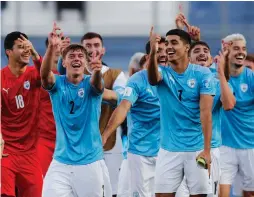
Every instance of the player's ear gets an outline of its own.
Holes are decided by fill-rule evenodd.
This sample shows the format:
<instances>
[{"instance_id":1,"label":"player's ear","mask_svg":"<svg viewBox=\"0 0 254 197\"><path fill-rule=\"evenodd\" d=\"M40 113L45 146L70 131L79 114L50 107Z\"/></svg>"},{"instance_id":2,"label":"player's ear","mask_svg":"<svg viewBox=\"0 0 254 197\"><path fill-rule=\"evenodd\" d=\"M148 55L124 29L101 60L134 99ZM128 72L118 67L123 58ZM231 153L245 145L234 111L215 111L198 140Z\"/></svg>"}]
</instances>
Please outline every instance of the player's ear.
<instances>
[{"instance_id":1,"label":"player's ear","mask_svg":"<svg viewBox=\"0 0 254 197\"><path fill-rule=\"evenodd\" d=\"M186 44L186 50L184 51L188 52L190 48L190 45L188 44Z\"/></svg>"},{"instance_id":2,"label":"player's ear","mask_svg":"<svg viewBox=\"0 0 254 197\"><path fill-rule=\"evenodd\" d=\"M66 63L65 59L63 59L62 64L63 67L66 68Z\"/></svg>"},{"instance_id":3,"label":"player's ear","mask_svg":"<svg viewBox=\"0 0 254 197\"><path fill-rule=\"evenodd\" d=\"M102 49L102 53L104 56L106 52L106 48L104 46Z\"/></svg>"},{"instance_id":4,"label":"player's ear","mask_svg":"<svg viewBox=\"0 0 254 197\"><path fill-rule=\"evenodd\" d=\"M8 49L6 49L5 52L8 58L10 57L12 50Z\"/></svg>"}]
</instances>

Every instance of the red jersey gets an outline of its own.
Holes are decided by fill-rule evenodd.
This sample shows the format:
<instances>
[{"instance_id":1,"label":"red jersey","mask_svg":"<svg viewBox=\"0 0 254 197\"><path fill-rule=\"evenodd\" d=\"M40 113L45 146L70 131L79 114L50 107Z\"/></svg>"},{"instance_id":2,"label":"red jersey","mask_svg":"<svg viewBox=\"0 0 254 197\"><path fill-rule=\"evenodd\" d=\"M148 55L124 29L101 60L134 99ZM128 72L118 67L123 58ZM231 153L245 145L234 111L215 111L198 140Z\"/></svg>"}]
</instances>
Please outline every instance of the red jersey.
<instances>
[{"instance_id":1,"label":"red jersey","mask_svg":"<svg viewBox=\"0 0 254 197\"><path fill-rule=\"evenodd\" d=\"M52 143L55 143L56 135L56 129L54 117L53 115L51 102L49 94L45 89L41 87L40 102L40 107L38 127L40 137L45 138L49 140L52 140ZM57 74L59 73L55 72L53 73Z\"/></svg>"},{"instance_id":2,"label":"red jersey","mask_svg":"<svg viewBox=\"0 0 254 197\"><path fill-rule=\"evenodd\" d=\"M38 133L37 128L40 97L40 89L41 85L39 71L35 66L27 66L26 71L18 77L14 76L7 65L6 67L1 70L1 124L2 136L5 141L4 152L7 153L28 153L31 151L36 151L36 143L38 139ZM37 62L41 63L41 60Z\"/></svg>"}]
</instances>

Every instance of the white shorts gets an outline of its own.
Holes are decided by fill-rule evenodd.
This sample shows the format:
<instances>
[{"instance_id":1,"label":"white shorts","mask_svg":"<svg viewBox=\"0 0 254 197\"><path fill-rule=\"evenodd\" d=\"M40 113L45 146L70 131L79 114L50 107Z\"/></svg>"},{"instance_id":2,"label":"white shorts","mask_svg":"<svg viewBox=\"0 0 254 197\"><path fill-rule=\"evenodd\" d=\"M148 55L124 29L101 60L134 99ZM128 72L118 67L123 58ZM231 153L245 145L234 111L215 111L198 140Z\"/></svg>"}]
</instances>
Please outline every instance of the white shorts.
<instances>
[{"instance_id":1,"label":"white shorts","mask_svg":"<svg viewBox=\"0 0 254 197\"><path fill-rule=\"evenodd\" d=\"M202 169L198 167L196 162L196 158L201 151L193 152L170 152L163 149L160 149L158 156L156 167L155 180L155 193L175 193L180 185L183 179L184 175L185 175L190 194L192 195L203 194L209 194L211 191L211 183L209 177L208 170Z\"/></svg>"},{"instance_id":2,"label":"white shorts","mask_svg":"<svg viewBox=\"0 0 254 197\"><path fill-rule=\"evenodd\" d=\"M117 194L118 182L119 175L120 171L121 164L123 159L122 153L108 153L104 152L104 158L106 165L108 169L111 185L112 190L112 194L115 195Z\"/></svg>"},{"instance_id":3,"label":"white shorts","mask_svg":"<svg viewBox=\"0 0 254 197\"><path fill-rule=\"evenodd\" d=\"M67 165L59 162L55 160L53 160L50 165L45 178L43 186L42 197L72 197L85 196L102 197L104 192L103 169L103 165L104 161L102 160L97 161L90 164L84 165Z\"/></svg>"},{"instance_id":4,"label":"white shorts","mask_svg":"<svg viewBox=\"0 0 254 197\"><path fill-rule=\"evenodd\" d=\"M156 157L147 157L134 154L130 153L128 153L127 158L129 167L131 184L131 196L146 197L153 197L154 195L154 179L155 175Z\"/></svg>"},{"instance_id":5,"label":"white shorts","mask_svg":"<svg viewBox=\"0 0 254 197\"><path fill-rule=\"evenodd\" d=\"M242 189L245 191L254 191L254 166L253 168L254 160L254 149L237 149L229 147L223 146L220 148L221 156L221 179L220 184L232 185L234 181L237 174L238 172L242 178Z\"/></svg>"},{"instance_id":6,"label":"white shorts","mask_svg":"<svg viewBox=\"0 0 254 197\"><path fill-rule=\"evenodd\" d=\"M220 174L220 153L219 148L213 148L211 151L211 157L212 161L211 166L211 189L209 195L208 193L208 197L218 197L219 186ZM189 197L190 194L187 184L185 176L181 184L176 193L176 197Z\"/></svg>"},{"instance_id":7,"label":"white shorts","mask_svg":"<svg viewBox=\"0 0 254 197\"><path fill-rule=\"evenodd\" d=\"M117 197L129 197L131 196L130 185L130 174L128 164L128 160L126 159L125 158L122 162L122 163L119 176L118 187Z\"/></svg>"},{"instance_id":8,"label":"white shorts","mask_svg":"<svg viewBox=\"0 0 254 197\"><path fill-rule=\"evenodd\" d=\"M242 182L243 182L242 178L238 172L237 174L234 181L233 180L232 189L232 194L235 196L241 196L243 195L243 191L242 189L243 187Z\"/></svg>"}]
</instances>

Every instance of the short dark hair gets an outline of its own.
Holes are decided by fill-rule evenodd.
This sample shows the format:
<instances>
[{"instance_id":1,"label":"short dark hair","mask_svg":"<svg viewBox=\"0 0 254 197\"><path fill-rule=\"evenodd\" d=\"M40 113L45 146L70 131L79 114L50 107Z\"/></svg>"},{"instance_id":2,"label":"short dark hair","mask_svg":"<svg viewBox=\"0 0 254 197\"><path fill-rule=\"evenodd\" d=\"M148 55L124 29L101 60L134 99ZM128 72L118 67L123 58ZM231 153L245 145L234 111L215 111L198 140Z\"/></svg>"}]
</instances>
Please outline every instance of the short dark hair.
<instances>
[{"instance_id":1,"label":"short dark hair","mask_svg":"<svg viewBox=\"0 0 254 197\"><path fill-rule=\"evenodd\" d=\"M149 40L146 44L145 50L146 48L146 54L149 54L150 52L150 42ZM162 43L166 43L166 38L165 37L161 37L161 39L159 43L160 45Z\"/></svg>"},{"instance_id":2,"label":"short dark hair","mask_svg":"<svg viewBox=\"0 0 254 197\"><path fill-rule=\"evenodd\" d=\"M185 42L187 44L191 44L191 38L189 34L183 30L177 29L171 29L173 30L169 30L166 34L166 36L172 35L176 35L179 36L181 40Z\"/></svg>"},{"instance_id":3,"label":"short dark hair","mask_svg":"<svg viewBox=\"0 0 254 197\"><path fill-rule=\"evenodd\" d=\"M12 49L14 45L14 43L19 37L20 39L22 34L27 40L28 38L29 37L25 34L21 32L15 31L16 32L12 32L6 35L8 36L5 37L4 44L4 48L5 50L10 49ZM8 58L7 54L6 55Z\"/></svg>"},{"instance_id":4,"label":"short dark hair","mask_svg":"<svg viewBox=\"0 0 254 197\"><path fill-rule=\"evenodd\" d=\"M139 64L140 68L143 68L147 58L147 55L143 55L139 62Z\"/></svg>"},{"instance_id":5,"label":"short dark hair","mask_svg":"<svg viewBox=\"0 0 254 197\"><path fill-rule=\"evenodd\" d=\"M210 51L210 48L208 44L206 42L202 41L195 41L197 42L193 42L190 47L189 51L189 55L190 54L194 47L198 45L201 45L207 47Z\"/></svg>"},{"instance_id":6,"label":"short dark hair","mask_svg":"<svg viewBox=\"0 0 254 197\"><path fill-rule=\"evenodd\" d=\"M248 61L254 62L254 54L247 54L246 59Z\"/></svg>"},{"instance_id":7,"label":"short dark hair","mask_svg":"<svg viewBox=\"0 0 254 197\"><path fill-rule=\"evenodd\" d=\"M89 32L85 34L84 34L82 38L81 39L81 43L85 40L96 38L99 38L101 41L103 46L103 40L101 35L97 33L93 32Z\"/></svg>"},{"instance_id":8,"label":"short dark hair","mask_svg":"<svg viewBox=\"0 0 254 197\"><path fill-rule=\"evenodd\" d=\"M72 50L73 51L78 50L82 50L80 51L84 52L86 58L88 61L88 54L86 50L82 45L78 44L72 44L70 45L63 50L63 56L62 54L64 60L68 52Z\"/></svg>"}]
</instances>

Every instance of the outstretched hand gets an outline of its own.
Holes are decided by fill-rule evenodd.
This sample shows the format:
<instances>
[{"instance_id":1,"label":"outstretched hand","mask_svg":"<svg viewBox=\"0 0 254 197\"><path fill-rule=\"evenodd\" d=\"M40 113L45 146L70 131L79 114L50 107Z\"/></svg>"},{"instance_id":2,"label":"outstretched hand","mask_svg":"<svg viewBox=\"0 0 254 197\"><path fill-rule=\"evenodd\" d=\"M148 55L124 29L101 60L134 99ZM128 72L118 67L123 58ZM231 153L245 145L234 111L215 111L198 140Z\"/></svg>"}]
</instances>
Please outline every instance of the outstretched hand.
<instances>
[{"instance_id":1,"label":"outstretched hand","mask_svg":"<svg viewBox=\"0 0 254 197\"><path fill-rule=\"evenodd\" d=\"M61 44L61 37L63 37L63 33L61 32L59 35L58 32L59 30L60 32L61 28L57 26L56 22L54 22L52 32L51 31L48 37L49 46L53 46L54 48Z\"/></svg>"},{"instance_id":2,"label":"outstretched hand","mask_svg":"<svg viewBox=\"0 0 254 197\"><path fill-rule=\"evenodd\" d=\"M92 54L91 61L89 62L91 70L94 71L101 71L102 67L102 63L100 59L100 56L96 56L96 52L95 50Z\"/></svg>"},{"instance_id":3,"label":"outstretched hand","mask_svg":"<svg viewBox=\"0 0 254 197\"><path fill-rule=\"evenodd\" d=\"M159 43L161 39L161 36L157 34L156 34L153 32L154 28L152 25L150 32L150 38L149 36L150 43L150 49L151 53L156 53L158 50Z\"/></svg>"}]
</instances>

